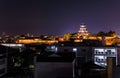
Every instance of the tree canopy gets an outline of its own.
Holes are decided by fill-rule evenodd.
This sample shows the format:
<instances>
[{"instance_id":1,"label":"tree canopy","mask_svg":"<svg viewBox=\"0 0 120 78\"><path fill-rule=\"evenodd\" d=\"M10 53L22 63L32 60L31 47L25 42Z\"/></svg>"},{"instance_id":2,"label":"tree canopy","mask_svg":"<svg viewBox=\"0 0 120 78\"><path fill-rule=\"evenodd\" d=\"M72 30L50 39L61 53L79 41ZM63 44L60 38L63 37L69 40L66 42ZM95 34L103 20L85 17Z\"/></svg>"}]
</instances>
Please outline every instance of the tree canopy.
<instances>
[{"instance_id":1,"label":"tree canopy","mask_svg":"<svg viewBox=\"0 0 120 78\"><path fill-rule=\"evenodd\" d=\"M111 36L116 35L116 32L111 30L107 32L105 32L101 31L96 34L98 36Z\"/></svg>"}]
</instances>

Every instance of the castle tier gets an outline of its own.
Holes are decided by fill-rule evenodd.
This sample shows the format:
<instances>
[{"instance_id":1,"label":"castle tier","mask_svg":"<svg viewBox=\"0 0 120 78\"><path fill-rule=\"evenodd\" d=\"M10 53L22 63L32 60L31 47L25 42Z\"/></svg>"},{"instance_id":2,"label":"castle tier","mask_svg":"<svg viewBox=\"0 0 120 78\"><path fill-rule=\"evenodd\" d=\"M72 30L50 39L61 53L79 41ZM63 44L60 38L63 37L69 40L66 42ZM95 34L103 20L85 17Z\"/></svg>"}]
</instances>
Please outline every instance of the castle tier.
<instances>
[{"instance_id":1,"label":"castle tier","mask_svg":"<svg viewBox=\"0 0 120 78\"><path fill-rule=\"evenodd\" d=\"M89 33L88 32L87 28L85 24L81 24L80 27L80 29L79 29L77 34L79 39L81 37L86 38L84 37L88 36Z\"/></svg>"}]
</instances>

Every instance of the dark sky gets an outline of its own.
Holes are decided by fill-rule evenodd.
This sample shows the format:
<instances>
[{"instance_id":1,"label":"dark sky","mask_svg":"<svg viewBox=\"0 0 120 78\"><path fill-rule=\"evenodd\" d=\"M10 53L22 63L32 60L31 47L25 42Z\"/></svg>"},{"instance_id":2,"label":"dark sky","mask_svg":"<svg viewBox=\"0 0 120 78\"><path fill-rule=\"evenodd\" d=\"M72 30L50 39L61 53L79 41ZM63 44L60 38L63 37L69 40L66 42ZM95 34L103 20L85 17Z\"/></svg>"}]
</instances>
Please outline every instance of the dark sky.
<instances>
[{"instance_id":1,"label":"dark sky","mask_svg":"<svg viewBox=\"0 0 120 78\"><path fill-rule=\"evenodd\" d=\"M120 28L119 30L120 24L120 0L37 0L13 0L0 0L0 33L5 32L6 32L9 34L23 34L30 33L36 35L46 34L47 35L62 35L69 32L74 32L78 31L79 28L81 23L85 23L87 26L89 32L96 33L99 31L104 31L106 32L110 30L113 30L120 34Z\"/></svg>"}]
</instances>

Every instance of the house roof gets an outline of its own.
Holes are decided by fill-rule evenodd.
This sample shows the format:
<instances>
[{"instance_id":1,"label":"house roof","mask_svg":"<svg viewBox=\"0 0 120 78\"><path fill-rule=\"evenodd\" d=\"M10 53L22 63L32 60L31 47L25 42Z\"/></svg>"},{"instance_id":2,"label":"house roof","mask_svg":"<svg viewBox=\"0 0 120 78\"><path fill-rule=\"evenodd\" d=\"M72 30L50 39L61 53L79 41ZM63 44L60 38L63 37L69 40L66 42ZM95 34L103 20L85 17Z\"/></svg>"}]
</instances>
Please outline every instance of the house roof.
<instances>
[{"instance_id":1,"label":"house roof","mask_svg":"<svg viewBox=\"0 0 120 78\"><path fill-rule=\"evenodd\" d=\"M37 56L37 60L35 61L40 62L73 62L74 58L75 58L75 54L71 53L53 53L53 54L46 56Z\"/></svg>"}]
</instances>

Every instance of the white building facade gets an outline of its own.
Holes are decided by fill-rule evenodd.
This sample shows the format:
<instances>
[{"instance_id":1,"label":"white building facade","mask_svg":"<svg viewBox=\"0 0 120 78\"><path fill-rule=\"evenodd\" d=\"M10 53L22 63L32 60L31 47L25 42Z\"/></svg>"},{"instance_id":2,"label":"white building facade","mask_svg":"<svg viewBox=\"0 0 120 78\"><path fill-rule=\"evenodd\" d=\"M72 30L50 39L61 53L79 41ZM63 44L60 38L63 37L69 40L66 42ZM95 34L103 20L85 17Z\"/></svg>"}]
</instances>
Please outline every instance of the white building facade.
<instances>
[{"instance_id":1,"label":"white building facade","mask_svg":"<svg viewBox=\"0 0 120 78\"><path fill-rule=\"evenodd\" d=\"M94 48L93 49L94 53L93 54L94 63L100 66L105 67L107 66L107 59L108 57L112 57L115 58L115 62L117 66L117 48L113 47L96 47Z\"/></svg>"}]
</instances>

